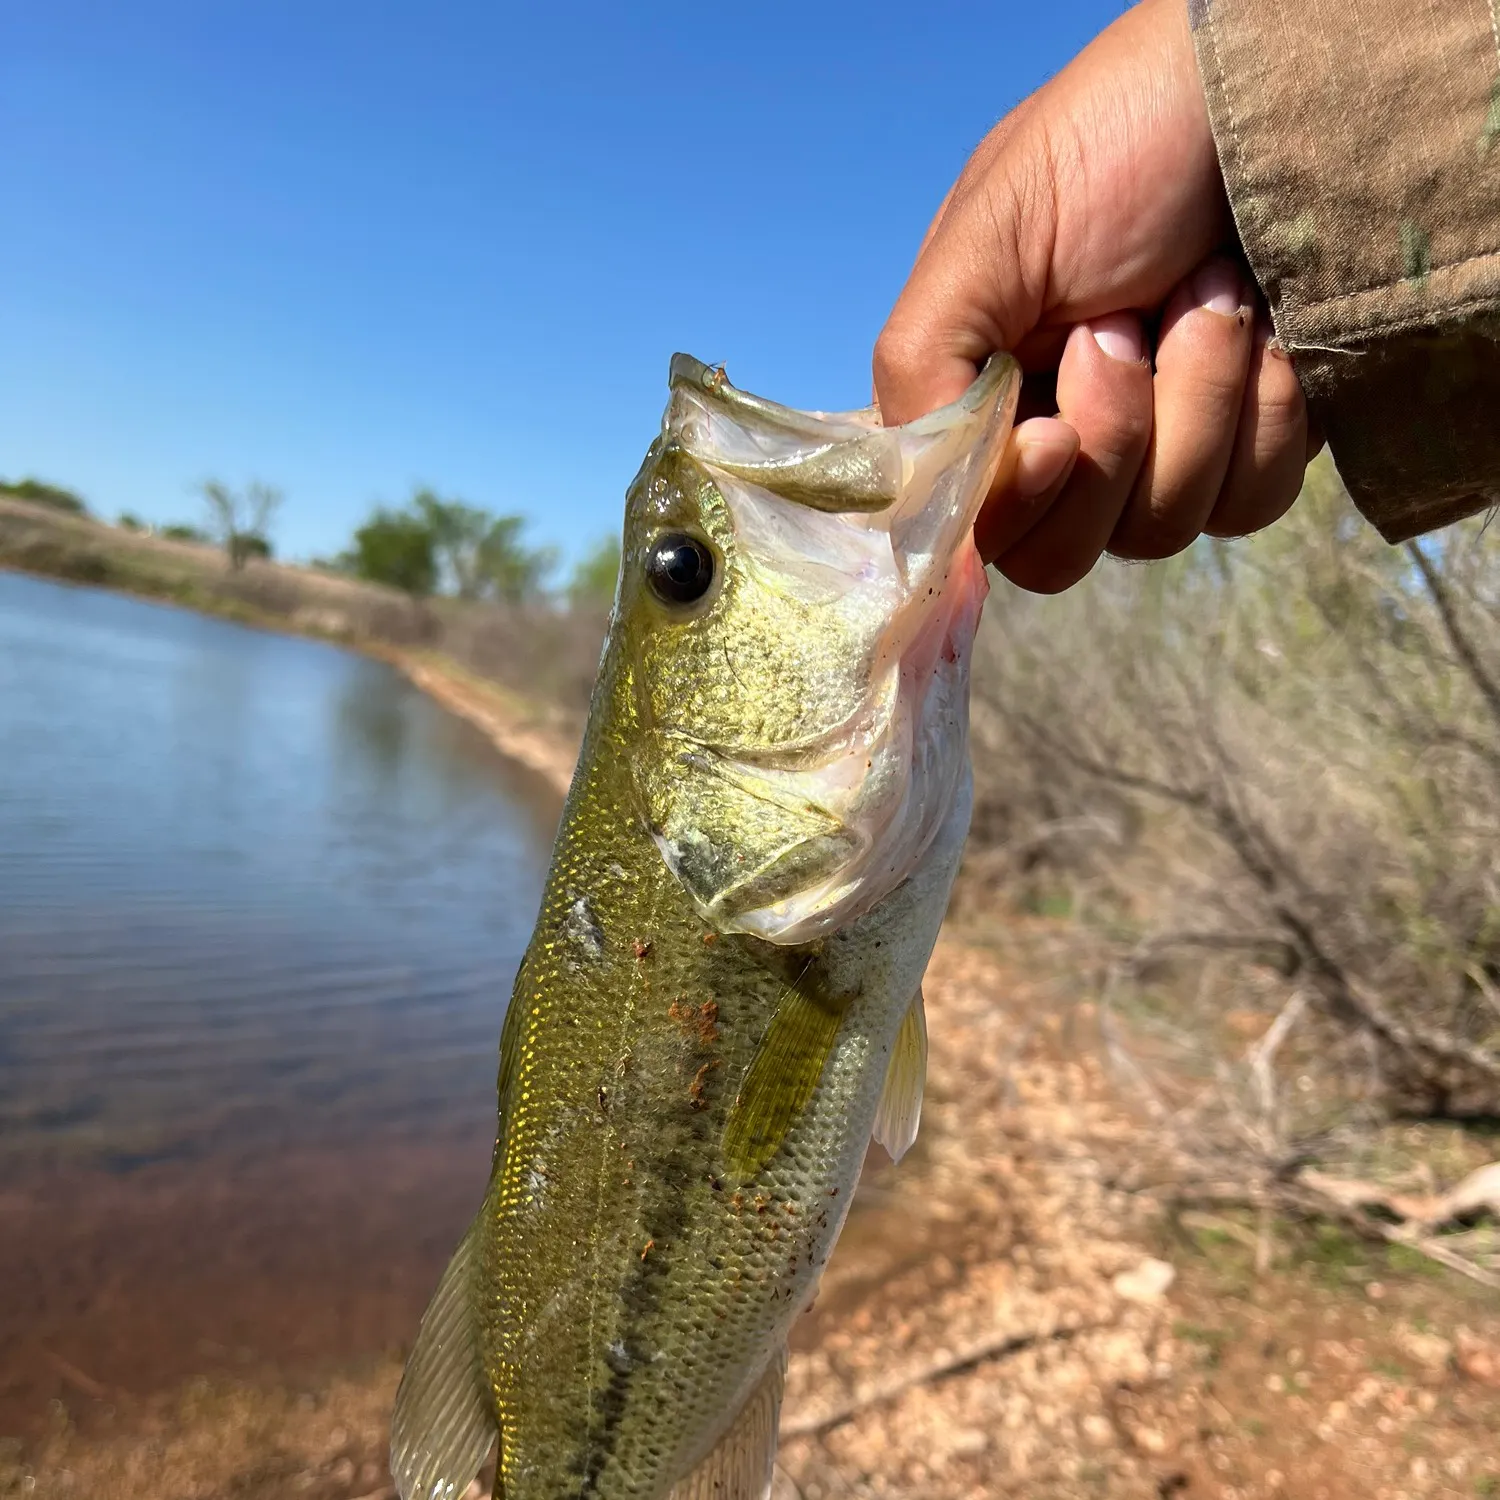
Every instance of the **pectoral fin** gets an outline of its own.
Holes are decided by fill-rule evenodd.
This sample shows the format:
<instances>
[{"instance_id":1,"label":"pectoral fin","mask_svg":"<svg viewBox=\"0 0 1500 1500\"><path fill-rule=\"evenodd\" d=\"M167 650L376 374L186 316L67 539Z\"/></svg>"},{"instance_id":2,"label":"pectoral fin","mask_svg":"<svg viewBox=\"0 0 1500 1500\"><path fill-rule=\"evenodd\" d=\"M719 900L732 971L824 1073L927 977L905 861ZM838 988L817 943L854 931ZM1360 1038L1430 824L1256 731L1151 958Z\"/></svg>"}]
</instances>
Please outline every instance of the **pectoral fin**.
<instances>
[{"instance_id":1,"label":"pectoral fin","mask_svg":"<svg viewBox=\"0 0 1500 1500\"><path fill-rule=\"evenodd\" d=\"M746 1177L754 1176L775 1155L794 1119L810 1102L836 1040L840 1022L851 997L830 994L817 960L809 960L778 1003L765 1035L744 1076L726 1122L722 1149L728 1170Z\"/></svg>"},{"instance_id":2,"label":"pectoral fin","mask_svg":"<svg viewBox=\"0 0 1500 1500\"><path fill-rule=\"evenodd\" d=\"M872 1133L873 1139L885 1148L894 1160L899 1161L915 1140L918 1131L927 1065L927 1036L923 996L920 987L902 1021L889 1061Z\"/></svg>"},{"instance_id":3,"label":"pectoral fin","mask_svg":"<svg viewBox=\"0 0 1500 1500\"><path fill-rule=\"evenodd\" d=\"M670 1490L669 1500L766 1500L772 1493L779 1416L787 1359L785 1347L778 1353L717 1445L692 1473Z\"/></svg>"},{"instance_id":4,"label":"pectoral fin","mask_svg":"<svg viewBox=\"0 0 1500 1500\"><path fill-rule=\"evenodd\" d=\"M391 1426L390 1468L401 1500L452 1500L466 1491L495 1443L497 1427L480 1368L470 1290L475 1260L475 1229L472 1225L458 1246L424 1316L398 1391Z\"/></svg>"}]
</instances>

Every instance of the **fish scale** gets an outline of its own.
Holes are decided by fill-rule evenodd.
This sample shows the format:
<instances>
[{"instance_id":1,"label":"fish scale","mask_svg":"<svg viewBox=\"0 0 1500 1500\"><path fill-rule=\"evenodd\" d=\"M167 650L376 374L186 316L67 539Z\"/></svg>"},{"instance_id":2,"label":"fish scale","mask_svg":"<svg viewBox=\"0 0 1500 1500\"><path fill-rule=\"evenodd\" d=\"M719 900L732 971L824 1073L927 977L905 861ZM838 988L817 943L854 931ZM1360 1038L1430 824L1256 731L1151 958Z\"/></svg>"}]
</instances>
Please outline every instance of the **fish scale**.
<instances>
[{"instance_id":1,"label":"fish scale","mask_svg":"<svg viewBox=\"0 0 1500 1500\"><path fill-rule=\"evenodd\" d=\"M755 1185L749 1198L717 1155L730 1099L723 1082L743 1070L785 987L784 971L744 963L744 938L721 938L699 918L652 848L633 835L625 758L585 752L576 816L583 854L560 857L544 902L537 951L524 964L513 1003L524 1017L505 1156L487 1214L486 1266L506 1313L490 1326L496 1361L488 1372L497 1391L502 1431L529 1432L538 1417L526 1400L538 1383L588 1393L577 1411L556 1411L551 1435L531 1447L505 1451L507 1488L537 1485L536 1493L637 1493L623 1477L648 1468L641 1457L676 1458L671 1430L696 1404L726 1404L734 1394L714 1391L713 1371L743 1364L762 1320L746 1289L761 1284L766 1302L794 1300L791 1262L814 1253L808 1235L822 1208L810 1211L805 1187L789 1172ZM594 890L603 942L596 957L563 934L579 890ZM682 1014L700 1015L707 1005L717 1013L712 1040ZM642 1416L622 1428L625 1389L633 1387ZM552 1267L571 1260L580 1274L559 1287ZM545 1452L545 1472L522 1470L531 1451ZM555 1024L551 994L576 1013ZM705 1063L714 1065L698 1094L693 1088Z\"/></svg>"},{"instance_id":2,"label":"fish scale","mask_svg":"<svg viewBox=\"0 0 1500 1500\"><path fill-rule=\"evenodd\" d=\"M585 736L536 924L502 1030L497 1143L489 1191L425 1318L396 1404L391 1463L403 1500L447 1500L463 1491L498 1435L497 1495L513 1500L759 1500L769 1485L787 1333L815 1288L847 1212L872 1129L899 1154L914 1134L925 1054L919 988L956 870L969 817L966 735L967 652L984 587L968 531L995 468L1014 405L1014 367L991 367L963 403L887 436L864 416L810 418L740 395L715 371L677 360L665 428L628 493L621 580ZM912 488L933 491L952 516L916 510ZM902 552L897 537L938 537L928 553ZM853 473L859 490L844 513L838 487Z\"/></svg>"}]
</instances>

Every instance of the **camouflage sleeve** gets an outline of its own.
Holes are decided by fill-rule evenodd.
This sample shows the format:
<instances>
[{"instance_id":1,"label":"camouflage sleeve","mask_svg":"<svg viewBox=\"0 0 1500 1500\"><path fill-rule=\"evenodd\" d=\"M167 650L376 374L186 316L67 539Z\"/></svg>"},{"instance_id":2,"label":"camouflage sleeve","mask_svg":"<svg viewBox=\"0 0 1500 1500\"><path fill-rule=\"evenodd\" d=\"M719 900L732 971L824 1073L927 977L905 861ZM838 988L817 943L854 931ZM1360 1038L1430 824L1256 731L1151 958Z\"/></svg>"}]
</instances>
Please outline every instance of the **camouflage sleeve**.
<instances>
[{"instance_id":1,"label":"camouflage sleeve","mask_svg":"<svg viewBox=\"0 0 1500 1500\"><path fill-rule=\"evenodd\" d=\"M1246 254L1350 492L1362 511L1389 541L1404 540L1500 502L1500 0L1188 0L1219 155Z\"/></svg>"}]
</instances>

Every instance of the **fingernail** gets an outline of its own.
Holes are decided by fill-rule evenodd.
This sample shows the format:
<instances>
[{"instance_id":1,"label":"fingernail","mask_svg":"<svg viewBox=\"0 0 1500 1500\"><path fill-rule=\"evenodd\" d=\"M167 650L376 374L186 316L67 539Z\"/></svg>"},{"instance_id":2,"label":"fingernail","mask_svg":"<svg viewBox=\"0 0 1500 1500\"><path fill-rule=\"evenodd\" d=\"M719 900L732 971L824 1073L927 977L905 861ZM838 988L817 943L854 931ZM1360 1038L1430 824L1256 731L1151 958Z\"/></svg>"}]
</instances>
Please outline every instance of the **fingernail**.
<instances>
[{"instance_id":1,"label":"fingernail","mask_svg":"<svg viewBox=\"0 0 1500 1500\"><path fill-rule=\"evenodd\" d=\"M1077 456L1079 446L1077 438L1070 433L1024 441L1018 449L1013 483L1016 494L1024 498L1033 498L1046 492L1062 482Z\"/></svg>"},{"instance_id":2,"label":"fingernail","mask_svg":"<svg viewBox=\"0 0 1500 1500\"><path fill-rule=\"evenodd\" d=\"M1244 306L1244 289L1242 280L1236 268L1226 261L1214 260L1201 267L1193 277L1193 291L1201 306L1220 315L1235 315Z\"/></svg>"},{"instance_id":3,"label":"fingernail","mask_svg":"<svg viewBox=\"0 0 1500 1500\"><path fill-rule=\"evenodd\" d=\"M1110 358L1127 363L1140 363L1144 357L1144 341L1139 317L1130 313L1115 313L1094 321L1089 326L1097 345Z\"/></svg>"}]
</instances>

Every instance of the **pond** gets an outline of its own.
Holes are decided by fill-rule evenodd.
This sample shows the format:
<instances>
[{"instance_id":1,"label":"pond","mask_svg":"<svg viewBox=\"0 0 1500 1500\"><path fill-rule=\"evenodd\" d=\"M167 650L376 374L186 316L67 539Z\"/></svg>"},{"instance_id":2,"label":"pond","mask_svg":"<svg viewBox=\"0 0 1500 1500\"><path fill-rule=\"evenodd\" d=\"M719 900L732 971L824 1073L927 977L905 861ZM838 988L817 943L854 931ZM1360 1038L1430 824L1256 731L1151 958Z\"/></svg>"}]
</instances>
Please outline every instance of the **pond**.
<instances>
[{"instance_id":1,"label":"pond","mask_svg":"<svg viewBox=\"0 0 1500 1500\"><path fill-rule=\"evenodd\" d=\"M407 1339L444 1258L483 1190L492 1138L497 1041L510 985L534 918L559 804L546 785L500 757L478 731L438 709L388 666L320 643L259 631L133 599L0 573L0 1434L26 1428L54 1395L145 1390L222 1365L239 1371L377 1351Z\"/></svg>"}]
</instances>

